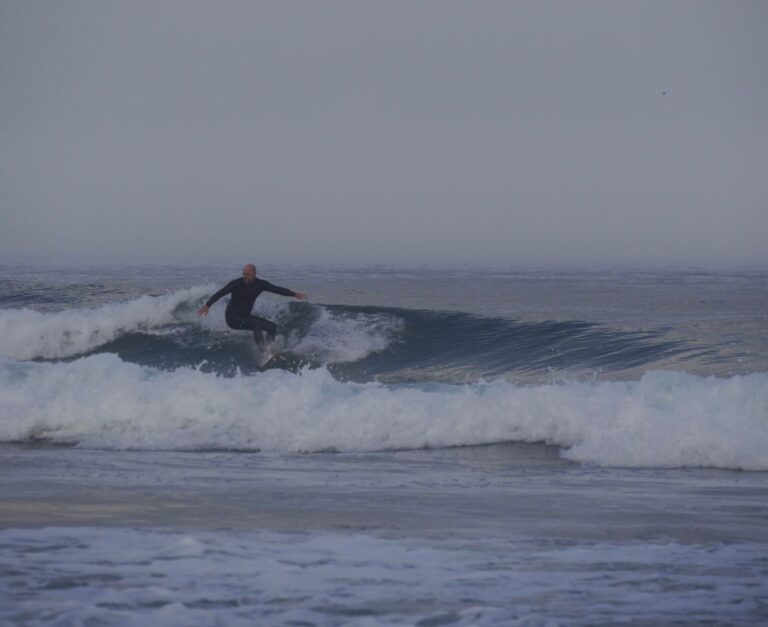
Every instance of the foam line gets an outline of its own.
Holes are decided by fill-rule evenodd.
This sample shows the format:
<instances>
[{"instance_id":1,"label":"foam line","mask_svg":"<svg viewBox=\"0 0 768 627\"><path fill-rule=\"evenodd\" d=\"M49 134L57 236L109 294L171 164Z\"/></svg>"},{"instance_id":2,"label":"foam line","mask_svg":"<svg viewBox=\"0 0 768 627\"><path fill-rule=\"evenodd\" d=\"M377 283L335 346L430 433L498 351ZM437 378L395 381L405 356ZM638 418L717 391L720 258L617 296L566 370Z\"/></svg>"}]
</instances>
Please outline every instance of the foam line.
<instances>
[{"instance_id":1,"label":"foam line","mask_svg":"<svg viewBox=\"0 0 768 627\"><path fill-rule=\"evenodd\" d=\"M647 467L712 467L768 471L768 373L726 378L704 377L679 372L651 371L635 382L574 382L526 387L502 381L467 385L389 386L377 383L345 383L335 380L326 369L306 370L299 375L274 370L249 377L224 378L185 367L168 373L123 362L114 355L100 354L63 364L4 362L0 364L0 441L16 441L41 438L105 449L256 449L287 452L366 451L487 444L508 441L541 441L560 445L566 458L594 464Z\"/></svg>"}]
</instances>

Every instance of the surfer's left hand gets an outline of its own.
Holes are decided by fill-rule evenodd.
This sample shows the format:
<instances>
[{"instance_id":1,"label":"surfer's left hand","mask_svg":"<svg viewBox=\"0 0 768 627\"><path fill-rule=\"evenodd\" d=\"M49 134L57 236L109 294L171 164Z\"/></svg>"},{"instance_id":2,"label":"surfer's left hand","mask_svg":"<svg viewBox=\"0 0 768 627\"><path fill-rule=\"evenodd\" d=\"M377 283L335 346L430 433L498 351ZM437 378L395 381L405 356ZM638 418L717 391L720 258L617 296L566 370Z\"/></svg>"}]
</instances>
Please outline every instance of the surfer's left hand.
<instances>
[{"instance_id":1,"label":"surfer's left hand","mask_svg":"<svg viewBox=\"0 0 768 627\"><path fill-rule=\"evenodd\" d=\"M306 300L309 298L308 297L305 293L297 292L295 294L295 298L302 300Z\"/></svg>"}]
</instances>

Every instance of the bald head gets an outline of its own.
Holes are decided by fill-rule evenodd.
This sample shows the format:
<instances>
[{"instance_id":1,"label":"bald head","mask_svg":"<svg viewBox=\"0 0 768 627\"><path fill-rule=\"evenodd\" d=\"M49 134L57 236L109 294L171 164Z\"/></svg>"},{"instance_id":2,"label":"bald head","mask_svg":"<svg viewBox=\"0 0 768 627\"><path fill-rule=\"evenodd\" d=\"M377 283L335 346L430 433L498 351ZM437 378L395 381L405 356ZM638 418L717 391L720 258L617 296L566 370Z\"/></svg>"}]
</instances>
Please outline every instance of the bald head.
<instances>
[{"instance_id":1,"label":"bald head","mask_svg":"<svg viewBox=\"0 0 768 627\"><path fill-rule=\"evenodd\" d=\"M249 283L253 282L256 276L256 269L255 265L251 264L246 264L243 268L242 275L245 282Z\"/></svg>"}]
</instances>

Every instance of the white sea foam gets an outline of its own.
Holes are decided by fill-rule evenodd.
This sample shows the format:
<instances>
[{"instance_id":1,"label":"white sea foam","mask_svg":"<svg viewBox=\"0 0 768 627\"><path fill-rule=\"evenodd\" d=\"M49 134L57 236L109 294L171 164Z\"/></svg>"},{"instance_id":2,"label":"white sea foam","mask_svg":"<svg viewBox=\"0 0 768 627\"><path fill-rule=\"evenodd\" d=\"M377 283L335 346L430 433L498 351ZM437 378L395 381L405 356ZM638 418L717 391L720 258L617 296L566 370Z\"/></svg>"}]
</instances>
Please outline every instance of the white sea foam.
<instances>
[{"instance_id":1,"label":"white sea foam","mask_svg":"<svg viewBox=\"0 0 768 627\"><path fill-rule=\"evenodd\" d=\"M647 373L637 382L577 382L523 387L502 381L461 386L394 386L337 382L325 368L296 374L275 370L249 377L222 378L190 368L164 372L125 363L112 354L101 354L64 364L4 362L0 365L0 441L14 441L38 438L108 449L253 449L309 452L326 450L367 451L484 444L507 441L544 441L561 446L569 459L605 465L657 467L714 467L768 471L768 374L761 373L724 379L661 371Z\"/></svg>"},{"instance_id":2,"label":"white sea foam","mask_svg":"<svg viewBox=\"0 0 768 627\"><path fill-rule=\"evenodd\" d=\"M318 361L325 363L352 362L360 359L372 353L386 349L399 334L403 326L403 320L387 315L356 314L352 316L333 312L324 307L320 307L318 319L313 323L307 334L291 347L292 351L300 355L311 355Z\"/></svg>"},{"instance_id":3,"label":"white sea foam","mask_svg":"<svg viewBox=\"0 0 768 627\"><path fill-rule=\"evenodd\" d=\"M201 299L212 291L211 286L200 286L159 296L145 296L125 302L105 305L97 308L71 309L54 313L44 313L29 309L0 310L0 355L22 360L37 359L54 359L77 355L94 349L128 332L147 329L175 321L174 313L181 304Z\"/></svg>"},{"instance_id":4,"label":"white sea foam","mask_svg":"<svg viewBox=\"0 0 768 627\"><path fill-rule=\"evenodd\" d=\"M299 336L296 331L279 324L278 336L274 347L278 350L285 350L310 359L315 362L321 362L325 364L357 361L372 353L384 350L396 340L403 327L403 321L396 317L384 314L374 314L335 312L322 305L312 305L316 310L317 315L304 335ZM254 310L254 314L280 323L288 315L289 305L284 301L275 301L268 296L257 301ZM212 311L202 322L206 328L221 332L229 332L224 317L224 307Z\"/></svg>"},{"instance_id":5,"label":"white sea foam","mask_svg":"<svg viewBox=\"0 0 768 627\"><path fill-rule=\"evenodd\" d=\"M302 336L283 325L279 326L278 338L275 347L279 350L286 350L325 364L357 361L372 353L382 351L388 347L398 338L404 324L402 319L384 313L372 314L353 312L334 311L322 305L311 305L315 310L316 317ZM258 300L254 309L254 314L280 323L288 314L289 304L283 300L277 301L269 296ZM227 329L222 307L221 312L210 314L208 323L212 329L223 330Z\"/></svg>"},{"instance_id":6,"label":"white sea foam","mask_svg":"<svg viewBox=\"0 0 768 627\"><path fill-rule=\"evenodd\" d=\"M0 623L34 625L65 624L182 625L320 624L325 625L455 625L460 626L557 625L590 622L604 624L638 622L643 624L708 623L748 625L759 619L768 588L761 570L767 553L765 544L695 545L664 543L537 544L501 539L434 541L415 539L385 539L358 534L232 534L163 532L152 530L95 528L0 530L0 561L13 566L0 573L0 591L6 599L0 608Z\"/></svg>"}]
</instances>

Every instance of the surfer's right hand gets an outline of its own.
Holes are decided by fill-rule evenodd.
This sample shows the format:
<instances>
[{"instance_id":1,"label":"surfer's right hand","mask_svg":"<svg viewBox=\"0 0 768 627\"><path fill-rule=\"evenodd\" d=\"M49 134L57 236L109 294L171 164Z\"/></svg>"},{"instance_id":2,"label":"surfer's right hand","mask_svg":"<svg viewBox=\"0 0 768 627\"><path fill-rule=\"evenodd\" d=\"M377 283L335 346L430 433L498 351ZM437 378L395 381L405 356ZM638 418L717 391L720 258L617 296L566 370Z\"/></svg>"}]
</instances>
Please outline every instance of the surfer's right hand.
<instances>
[{"instance_id":1,"label":"surfer's right hand","mask_svg":"<svg viewBox=\"0 0 768 627\"><path fill-rule=\"evenodd\" d=\"M203 305L202 307L198 309L197 313L199 316L203 316L207 315L209 311L209 307L207 305Z\"/></svg>"}]
</instances>

